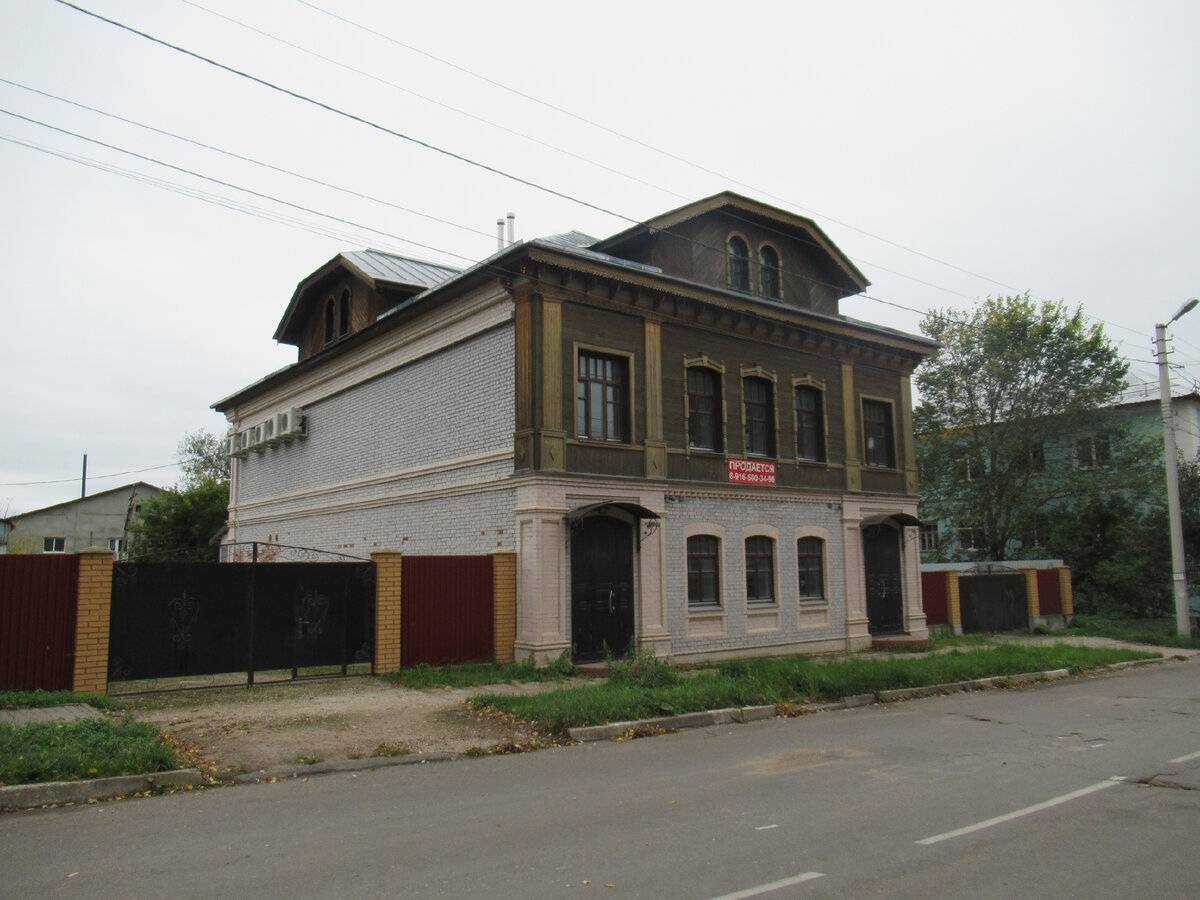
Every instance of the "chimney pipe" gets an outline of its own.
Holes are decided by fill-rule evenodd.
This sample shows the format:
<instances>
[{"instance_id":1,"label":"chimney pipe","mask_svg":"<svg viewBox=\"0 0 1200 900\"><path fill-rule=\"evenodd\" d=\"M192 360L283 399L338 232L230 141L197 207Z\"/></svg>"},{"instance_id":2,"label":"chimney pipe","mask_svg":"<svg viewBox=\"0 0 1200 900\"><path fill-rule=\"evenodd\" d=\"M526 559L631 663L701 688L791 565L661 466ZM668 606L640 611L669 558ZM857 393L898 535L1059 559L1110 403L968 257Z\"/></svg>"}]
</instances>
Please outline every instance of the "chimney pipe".
<instances>
[{"instance_id":1,"label":"chimney pipe","mask_svg":"<svg viewBox=\"0 0 1200 900\"><path fill-rule=\"evenodd\" d=\"M496 219L497 233L497 250L498 252L503 250L505 246L504 229L505 225L505 220L501 218Z\"/></svg>"},{"instance_id":2,"label":"chimney pipe","mask_svg":"<svg viewBox=\"0 0 1200 900\"><path fill-rule=\"evenodd\" d=\"M508 244L511 245L515 243L515 214L510 211L507 215L508 241Z\"/></svg>"}]
</instances>

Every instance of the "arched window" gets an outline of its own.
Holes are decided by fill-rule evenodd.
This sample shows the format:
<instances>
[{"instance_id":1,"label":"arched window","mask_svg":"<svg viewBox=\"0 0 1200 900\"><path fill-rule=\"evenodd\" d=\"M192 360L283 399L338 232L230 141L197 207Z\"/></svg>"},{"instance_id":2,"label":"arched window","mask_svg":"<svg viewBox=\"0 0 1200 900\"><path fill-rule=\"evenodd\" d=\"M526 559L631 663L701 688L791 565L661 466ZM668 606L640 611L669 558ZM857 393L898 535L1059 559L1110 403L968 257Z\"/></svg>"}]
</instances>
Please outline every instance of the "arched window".
<instances>
[{"instance_id":1,"label":"arched window","mask_svg":"<svg viewBox=\"0 0 1200 900\"><path fill-rule=\"evenodd\" d=\"M736 235L729 239L728 245L729 265L729 282L731 287L738 290L750 291L749 249L745 241Z\"/></svg>"},{"instance_id":2,"label":"arched window","mask_svg":"<svg viewBox=\"0 0 1200 900\"><path fill-rule=\"evenodd\" d=\"M745 540L746 575L747 579L747 604L772 604L775 600L774 583L774 540L766 536L752 536Z\"/></svg>"},{"instance_id":3,"label":"arched window","mask_svg":"<svg viewBox=\"0 0 1200 900\"><path fill-rule=\"evenodd\" d=\"M687 539L688 604L690 608L720 608L720 539L713 535L694 535Z\"/></svg>"},{"instance_id":4,"label":"arched window","mask_svg":"<svg viewBox=\"0 0 1200 900\"><path fill-rule=\"evenodd\" d=\"M722 447L720 377L718 372L702 366L692 366L687 369L688 415L688 431L689 445L693 448L705 450L720 451Z\"/></svg>"},{"instance_id":5,"label":"arched window","mask_svg":"<svg viewBox=\"0 0 1200 900\"><path fill-rule=\"evenodd\" d=\"M816 537L804 537L797 540L798 575L799 595L801 601L821 601L825 598L823 575L824 540Z\"/></svg>"},{"instance_id":6,"label":"arched window","mask_svg":"<svg viewBox=\"0 0 1200 900\"><path fill-rule=\"evenodd\" d=\"M821 461L825 460L824 441L824 420L822 392L817 388L805 385L800 385L795 388L795 407L797 423L797 458L806 460Z\"/></svg>"},{"instance_id":7,"label":"arched window","mask_svg":"<svg viewBox=\"0 0 1200 900\"><path fill-rule=\"evenodd\" d=\"M761 293L768 297L777 299L781 298L781 278L779 256L775 249L768 245L764 245L759 251Z\"/></svg>"},{"instance_id":8,"label":"arched window","mask_svg":"<svg viewBox=\"0 0 1200 900\"><path fill-rule=\"evenodd\" d=\"M339 310L339 337L346 336L350 330L350 294L349 290L344 290L341 295Z\"/></svg>"},{"instance_id":9,"label":"arched window","mask_svg":"<svg viewBox=\"0 0 1200 900\"><path fill-rule=\"evenodd\" d=\"M330 344L336 339L335 330L335 303L333 298L329 298L325 308L325 327L324 344Z\"/></svg>"}]
</instances>

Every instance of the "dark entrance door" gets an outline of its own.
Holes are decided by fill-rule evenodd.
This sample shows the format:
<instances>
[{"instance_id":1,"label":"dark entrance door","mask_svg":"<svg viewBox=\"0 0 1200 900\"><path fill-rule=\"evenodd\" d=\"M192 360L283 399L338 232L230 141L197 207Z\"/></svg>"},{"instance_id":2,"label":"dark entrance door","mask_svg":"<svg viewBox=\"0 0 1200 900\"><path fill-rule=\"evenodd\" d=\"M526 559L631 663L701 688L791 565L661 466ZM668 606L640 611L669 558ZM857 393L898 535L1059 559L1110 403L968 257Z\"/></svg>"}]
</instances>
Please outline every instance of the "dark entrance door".
<instances>
[{"instance_id":1,"label":"dark entrance door","mask_svg":"<svg viewBox=\"0 0 1200 900\"><path fill-rule=\"evenodd\" d=\"M900 548L898 531L885 525L874 525L863 530L863 545L865 568L867 613L870 634L890 634L903 632L903 595L900 562Z\"/></svg>"},{"instance_id":2,"label":"dark entrance door","mask_svg":"<svg viewBox=\"0 0 1200 900\"><path fill-rule=\"evenodd\" d=\"M572 525L571 546L571 601L573 658L577 662L597 661L609 654L615 657L624 656L630 649L634 633L633 568L632 527L628 524L612 517L594 516L579 520Z\"/></svg>"}]
</instances>

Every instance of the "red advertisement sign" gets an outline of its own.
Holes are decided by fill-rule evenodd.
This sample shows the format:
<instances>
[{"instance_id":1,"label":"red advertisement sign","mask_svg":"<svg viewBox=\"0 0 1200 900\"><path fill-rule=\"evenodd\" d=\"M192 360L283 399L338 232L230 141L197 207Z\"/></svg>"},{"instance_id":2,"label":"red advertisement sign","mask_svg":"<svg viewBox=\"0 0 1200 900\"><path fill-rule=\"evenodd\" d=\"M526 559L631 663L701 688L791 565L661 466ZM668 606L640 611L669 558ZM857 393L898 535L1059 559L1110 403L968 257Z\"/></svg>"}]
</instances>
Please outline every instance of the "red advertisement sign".
<instances>
[{"instance_id":1,"label":"red advertisement sign","mask_svg":"<svg viewBox=\"0 0 1200 900\"><path fill-rule=\"evenodd\" d=\"M775 485L776 481L776 468L774 463L748 460L731 459L728 463L728 481L734 483Z\"/></svg>"}]
</instances>

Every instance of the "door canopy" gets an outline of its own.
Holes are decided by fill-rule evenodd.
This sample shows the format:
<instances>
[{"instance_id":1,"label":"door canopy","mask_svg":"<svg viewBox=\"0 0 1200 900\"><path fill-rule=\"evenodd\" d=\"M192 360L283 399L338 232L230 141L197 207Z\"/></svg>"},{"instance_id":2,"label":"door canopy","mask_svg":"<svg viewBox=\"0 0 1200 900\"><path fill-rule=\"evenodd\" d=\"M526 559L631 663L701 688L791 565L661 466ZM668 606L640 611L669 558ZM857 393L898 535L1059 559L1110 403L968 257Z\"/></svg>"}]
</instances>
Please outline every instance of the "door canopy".
<instances>
[{"instance_id":1,"label":"door canopy","mask_svg":"<svg viewBox=\"0 0 1200 900\"><path fill-rule=\"evenodd\" d=\"M862 530L875 525L883 524L889 521L899 526L916 527L921 524L920 520L916 517L910 514L901 512L880 514L864 518L860 523Z\"/></svg>"},{"instance_id":2,"label":"door canopy","mask_svg":"<svg viewBox=\"0 0 1200 900\"><path fill-rule=\"evenodd\" d=\"M568 512L565 517L568 523L572 523L587 517L612 515L617 512L622 512L638 520L657 520L661 517L656 513L641 505L628 501L609 500L578 507Z\"/></svg>"}]
</instances>

